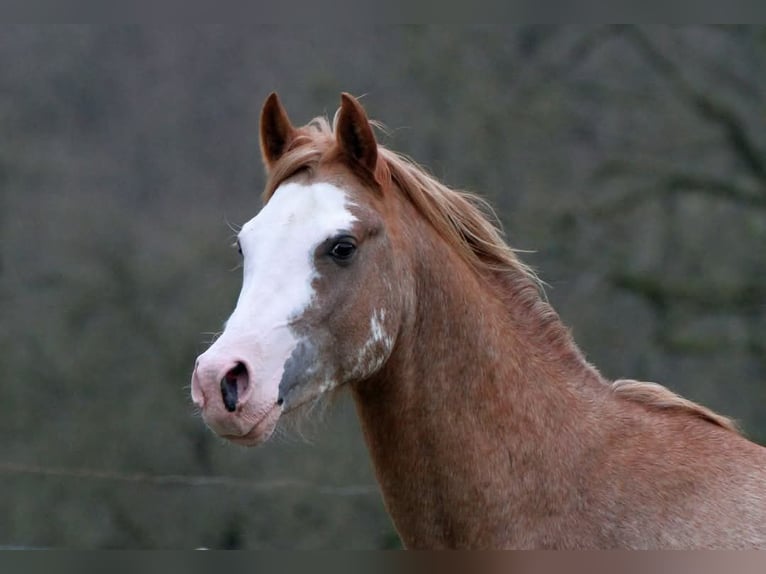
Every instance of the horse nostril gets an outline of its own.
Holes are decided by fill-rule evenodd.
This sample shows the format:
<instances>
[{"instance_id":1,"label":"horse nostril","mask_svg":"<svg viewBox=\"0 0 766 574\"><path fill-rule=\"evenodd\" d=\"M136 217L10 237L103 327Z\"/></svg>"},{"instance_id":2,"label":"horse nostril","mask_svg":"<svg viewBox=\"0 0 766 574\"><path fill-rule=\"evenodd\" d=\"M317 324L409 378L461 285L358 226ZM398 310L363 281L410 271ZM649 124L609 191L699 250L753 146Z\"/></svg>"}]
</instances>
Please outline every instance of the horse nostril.
<instances>
[{"instance_id":1,"label":"horse nostril","mask_svg":"<svg viewBox=\"0 0 766 574\"><path fill-rule=\"evenodd\" d=\"M220 383L222 399L225 407L228 412L235 412L240 394L245 389L247 384L247 370L244 364L239 362L225 374Z\"/></svg>"}]
</instances>

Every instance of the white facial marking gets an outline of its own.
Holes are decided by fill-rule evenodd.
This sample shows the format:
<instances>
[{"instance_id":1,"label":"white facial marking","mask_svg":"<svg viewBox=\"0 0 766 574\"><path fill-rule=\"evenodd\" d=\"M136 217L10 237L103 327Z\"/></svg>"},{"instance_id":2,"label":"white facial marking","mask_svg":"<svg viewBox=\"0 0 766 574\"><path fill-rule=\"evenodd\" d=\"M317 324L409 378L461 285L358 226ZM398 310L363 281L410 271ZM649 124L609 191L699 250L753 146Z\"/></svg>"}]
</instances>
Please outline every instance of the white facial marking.
<instances>
[{"instance_id":1,"label":"white facial marking","mask_svg":"<svg viewBox=\"0 0 766 574\"><path fill-rule=\"evenodd\" d=\"M385 331L383 321L384 323L386 313L385 309L379 309L374 311L370 319L370 337L365 343L361 349L355 366L354 371L357 376L363 376L371 374L380 368L393 347L393 338L388 335Z\"/></svg>"},{"instance_id":2,"label":"white facial marking","mask_svg":"<svg viewBox=\"0 0 766 574\"><path fill-rule=\"evenodd\" d=\"M314 295L312 281L315 277L314 253L318 245L342 230L350 230L356 219L349 210L347 195L342 189L327 183L304 184L288 183L279 187L265 206L254 218L244 225L239 234L239 241L244 257L243 282L236 308L227 322L223 333L208 351L238 354L249 360L256 384L265 386L264 393L275 394L282 376L284 365L298 342L289 328L291 320L299 316L310 304Z\"/></svg>"},{"instance_id":3,"label":"white facial marking","mask_svg":"<svg viewBox=\"0 0 766 574\"><path fill-rule=\"evenodd\" d=\"M348 210L346 193L341 189L325 182L306 186L292 183L279 186L271 199L257 216L243 226L239 238L244 257L243 285L235 312L229 322L242 316L250 322L252 312L260 323L267 323L271 326L281 326L308 306L313 295L312 281L316 273L313 263L314 251L321 242L343 230L349 230L356 219ZM275 319L265 322L264 314Z\"/></svg>"},{"instance_id":4,"label":"white facial marking","mask_svg":"<svg viewBox=\"0 0 766 574\"><path fill-rule=\"evenodd\" d=\"M377 309L373 314L370 321L371 325L371 342L368 344L373 344L377 342L384 342L387 338L381 322L385 320L385 309L377 311Z\"/></svg>"}]
</instances>

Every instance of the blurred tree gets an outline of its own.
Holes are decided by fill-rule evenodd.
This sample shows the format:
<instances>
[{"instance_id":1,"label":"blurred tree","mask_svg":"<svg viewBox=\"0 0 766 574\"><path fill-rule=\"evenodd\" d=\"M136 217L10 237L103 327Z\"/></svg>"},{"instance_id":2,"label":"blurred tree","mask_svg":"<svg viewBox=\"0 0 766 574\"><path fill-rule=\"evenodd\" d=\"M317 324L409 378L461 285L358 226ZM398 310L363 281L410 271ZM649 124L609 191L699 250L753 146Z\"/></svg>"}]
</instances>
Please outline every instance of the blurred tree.
<instances>
[{"instance_id":1,"label":"blurred tree","mask_svg":"<svg viewBox=\"0 0 766 574\"><path fill-rule=\"evenodd\" d=\"M660 223L657 255L650 261L637 262L636 258L624 258L610 274L614 284L647 300L657 315L656 342L668 354L714 358L722 351L743 358L745 379L753 380L747 394L756 400L749 407L734 400L727 403L753 421L749 426L754 434L764 437L763 414L758 399L766 399L766 261L763 256L766 245L766 154L763 141L766 86L762 80L766 57L763 29L755 28L694 29L678 35L668 30L617 26L601 37L606 42L623 42L636 52L657 80L680 121L677 132L663 143L651 139L642 151L608 159L596 172L596 182L622 193L612 194L593 208L599 217L631 221L629 213L645 213L651 203Z\"/></svg>"}]
</instances>

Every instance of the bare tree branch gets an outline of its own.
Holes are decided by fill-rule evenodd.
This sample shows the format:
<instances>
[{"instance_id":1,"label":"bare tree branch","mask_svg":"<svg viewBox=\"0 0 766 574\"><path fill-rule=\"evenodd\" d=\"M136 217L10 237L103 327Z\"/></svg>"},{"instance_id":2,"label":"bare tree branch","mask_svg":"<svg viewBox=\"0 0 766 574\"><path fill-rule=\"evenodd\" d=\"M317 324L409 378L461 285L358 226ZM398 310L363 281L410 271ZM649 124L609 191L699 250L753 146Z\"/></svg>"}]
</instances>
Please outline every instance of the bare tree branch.
<instances>
[{"instance_id":1,"label":"bare tree branch","mask_svg":"<svg viewBox=\"0 0 766 574\"><path fill-rule=\"evenodd\" d=\"M766 298L766 284L752 283L748 284L726 285L704 284L697 282L674 283L650 274L626 272L619 272L611 276L612 283L619 288L632 292L644 298L657 307L666 307L671 304L683 303L696 308L705 309L714 308L739 313L744 313L763 307L763 302Z\"/></svg>"},{"instance_id":2,"label":"bare tree branch","mask_svg":"<svg viewBox=\"0 0 766 574\"><path fill-rule=\"evenodd\" d=\"M723 132L730 144L732 150L754 177L763 184L762 194L766 195L766 161L763 153L748 132L746 121L724 102L716 99L699 90L688 81L675 63L661 52L641 29L636 27L627 27L622 29L625 38L634 45L659 74L666 79L677 93L690 104L697 114L707 121L718 126Z\"/></svg>"},{"instance_id":3,"label":"bare tree branch","mask_svg":"<svg viewBox=\"0 0 766 574\"><path fill-rule=\"evenodd\" d=\"M648 201L676 194L696 194L735 203L766 211L766 194L760 194L727 179L723 179L707 174L690 173L672 170L654 163L646 163L618 160L613 160L604 164L593 177L597 182L622 177L651 177L651 182L618 197L602 201L589 210L596 215L608 215L631 209Z\"/></svg>"},{"instance_id":4,"label":"bare tree branch","mask_svg":"<svg viewBox=\"0 0 766 574\"><path fill-rule=\"evenodd\" d=\"M562 66L574 67L579 65L584 61L595 51L615 37L619 36L622 32L623 25L606 25L597 28L582 35L571 47L567 58L562 58Z\"/></svg>"},{"instance_id":5,"label":"bare tree branch","mask_svg":"<svg viewBox=\"0 0 766 574\"><path fill-rule=\"evenodd\" d=\"M669 194L680 193L694 193L731 201L759 208L766 209L766 195L756 196L729 181L707 176L700 176L692 174L677 173L664 176L659 183L666 189Z\"/></svg>"}]
</instances>

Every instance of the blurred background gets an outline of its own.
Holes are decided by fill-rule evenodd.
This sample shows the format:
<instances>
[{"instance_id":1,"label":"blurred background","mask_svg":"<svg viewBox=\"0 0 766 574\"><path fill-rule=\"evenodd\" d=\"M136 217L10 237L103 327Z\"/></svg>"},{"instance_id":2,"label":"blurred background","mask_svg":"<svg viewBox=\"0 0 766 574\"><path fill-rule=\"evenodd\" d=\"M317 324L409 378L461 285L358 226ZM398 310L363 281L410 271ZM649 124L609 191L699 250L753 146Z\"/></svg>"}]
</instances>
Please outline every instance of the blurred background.
<instances>
[{"instance_id":1,"label":"blurred background","mask_svg":"<svg viewBox=\"0 0 766 574\"><path fill-rule=\"evenodd\" d=\"M607 376L656 380L739 421L753 440L766 438L766 29L758 27L635 28L631 27L403 28L172 28L74 27L4 27L0 36L0 537L0 546L102 548L395 548L400 544L382 505L350 400L342 400L302 429L284 432L265 447L247 450L223 443L205 428L190 403L188 385L194 358L207 346L233 308L241 280L231 228L257 214L264 177L258 147L258 116L263 99L276 89L296 125L336 110L341 90L361 96L369 114L389 126L381 143L411 155L451 186L477 191L496 205L510 241L548 284L548 296L589 358Z\"/></svg>"}]
</instances>

